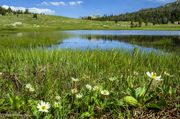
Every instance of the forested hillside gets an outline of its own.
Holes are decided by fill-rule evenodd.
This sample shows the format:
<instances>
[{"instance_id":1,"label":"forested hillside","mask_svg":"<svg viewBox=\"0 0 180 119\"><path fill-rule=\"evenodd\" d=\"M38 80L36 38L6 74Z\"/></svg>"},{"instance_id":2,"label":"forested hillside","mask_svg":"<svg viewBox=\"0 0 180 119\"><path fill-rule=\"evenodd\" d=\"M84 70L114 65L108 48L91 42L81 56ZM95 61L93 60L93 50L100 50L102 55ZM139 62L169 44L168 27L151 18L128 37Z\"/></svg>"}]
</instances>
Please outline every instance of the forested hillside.
<instances>
[{"instance_id":1,"label":"forested hillside","mask_svg":"<svg viewBox=\"0 0 180 119\"><path fill-rule=\"evenodd\" d=\"M117 22L120 21L124 21L141 22L139 23L143 22L146 23L150 22L154 24L167 24L169 22L173 23L179 21L180 19L180 0L175 1L177 2L170 3L163 6L161 6L157 8L155 8L143 9L137 12L123 14L117 15L105 15L101 17L93 17L87 16L89 17L83 17L83 19L95 20L106 21L113 21Z\"/></svg>"}]
</instances>

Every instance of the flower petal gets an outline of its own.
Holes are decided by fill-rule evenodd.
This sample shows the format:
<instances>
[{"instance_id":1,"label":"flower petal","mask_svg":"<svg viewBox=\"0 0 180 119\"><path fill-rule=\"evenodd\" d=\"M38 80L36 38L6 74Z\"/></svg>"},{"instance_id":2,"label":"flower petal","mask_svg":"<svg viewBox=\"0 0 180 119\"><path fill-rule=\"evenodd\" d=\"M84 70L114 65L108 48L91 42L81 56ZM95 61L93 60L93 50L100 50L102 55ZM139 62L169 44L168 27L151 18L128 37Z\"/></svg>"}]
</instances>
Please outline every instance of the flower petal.
<instances>
[{"instance_id":1,"label":"flower petal","mask_svg":"<svg viewBox=\"0 0 180 119\"><path fill-rule=\"evenodd\" d=\"M146 73L150 78L151 76L150 72L146 72Z\"/></svg>"}]
</instances>

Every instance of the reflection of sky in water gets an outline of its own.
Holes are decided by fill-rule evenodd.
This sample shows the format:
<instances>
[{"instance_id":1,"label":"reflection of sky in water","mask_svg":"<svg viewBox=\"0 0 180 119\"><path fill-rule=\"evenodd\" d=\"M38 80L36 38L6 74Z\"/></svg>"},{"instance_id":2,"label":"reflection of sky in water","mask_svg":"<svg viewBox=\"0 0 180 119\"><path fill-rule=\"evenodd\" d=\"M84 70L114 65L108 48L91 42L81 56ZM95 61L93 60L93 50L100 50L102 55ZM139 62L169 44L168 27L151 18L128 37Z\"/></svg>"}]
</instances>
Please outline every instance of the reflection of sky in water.
<instances>
[{"instance_id":1,"label":"reflection of sky in water","mask_svg":"<svg viewBox=\"0 0 180 119\"><path fill-rule=\"evenodd\" d=\"M85 50L90 49L88 50L98 49L103 50L118 49L122 49L130 51L133 51L135 47L136 48L137 48L141 51L149 52L153 51L154 52L158 52L163 53L163 51L153 48L149 48L145 46L134 45L130 43L121 41L122 40L113 40L110 36L108 40L108 36L106 39L100 38L98 40L95 38L91 37L90 36L91 40L88 40L88 36L99 35L104 35L111 36L115 35L120 36L158 36L175 36L180 37L180 31L158 31L140 30L70 30L68 31L62 31L66 34L68 34L72 35L71 37L62 41L63 42L58 45L55 45L50 48L51 49L73 49ZM86 36L82 38L81 36Z\"/></svg>"},{"instance_id":2,"label":"reflection of sky in water","mask_svg":"<svg viewBox=\"0 0 180 119\"><path fill-rule=\"evenodd\" d=\"M153 31L147 30L74 30L72 31L65 31L65 33L76 34L85 34L100 35L129 35L127 36L132 35L142 35L157 36L180 36L180 31L155 31L151 30Z\"/></svg>"},{"instance_id":3,"label":"reflection of sky in water","mask_svg":"<svg viewBox=\"0 0 180 119\"><path fill-rule=\"evenodd\" d=\"M89 40L79 37L74 37L67 39L63 40L63 42L58 45L55 45L50 48L51 49L72 49L87 50L91 50L98 49L103 50L118 49L122 49L130 51L132 51L135 49L133 48L138 48L140 51L151 52L151 51L158 52L158 50L152 48L148 48L135 45L129 44L131 43L126 43L121 41L113 40L102 40L104 39L94 40L96 39Z\"/></svg>"}]
</instances>

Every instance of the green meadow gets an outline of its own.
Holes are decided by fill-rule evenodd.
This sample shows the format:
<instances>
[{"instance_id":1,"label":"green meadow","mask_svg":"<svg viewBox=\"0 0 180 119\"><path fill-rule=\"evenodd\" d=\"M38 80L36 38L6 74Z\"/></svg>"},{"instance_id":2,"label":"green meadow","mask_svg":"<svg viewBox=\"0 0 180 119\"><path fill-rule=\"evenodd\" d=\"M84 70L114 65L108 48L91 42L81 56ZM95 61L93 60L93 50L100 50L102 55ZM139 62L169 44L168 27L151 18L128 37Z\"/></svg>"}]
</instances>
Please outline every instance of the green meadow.
<instances>
[{"instance_id":1,"label":"green meadow","mask_svg":"<svg viewBox=\"0 0 180 119\"><path fill-rule=\"evenodd\" d=\"M95 119L121 119L132 118L136 119L141 118L179 118L179 111L180 107L179 103L180 85L180 57L178 53L172 53L158 54L155 52L145 53L147 52L140 52L136 47L132 53L125 50L117 49L102 51L104 50L64 50L66 49L52 50L48 49L48 47L61 42L64 38L71 37L62 34L58 35L56 32L48 34L49 31L56 30L91 29L131 29L128 22L119 22L119 23L104 21L105 22L95 21L90 21L53 16L38 15L38 19L32 19L32 15L19 15L19 17L8 15L10 16L0 16L0 91L0 118L4 119L8 118L17 119L35 119L82 119L86 118ZM144 26L135 29L152 30L180 30L180 25L169 24L167 25L154 25ZM22 31L46 31L40 34L36 32L32 35L21 36ZM155 43L161 45L165 43L170 44L167 40ZM19 34L11 35L18 31L21 31ZM15 25L16 22L21 22Z\"/></svg>"},{"instance_id":2,"label":"green meadow","mask_svg":"<svg viewBox=\"0 0 180 119\"><path fill-rule=\"evenodd\" d=\"M156 25L152 25L150 22L147 27L143 22L142 27L131 28L130 26L130 22L120 22L116 23L113 21L94 21L77 19L69 18L58 16L38 15L38 19L36 19L32 18L33 15L31 14L27 15L21 14L17 17L16 15L12 15L0 16L0 30L3 31L27 31L35 31L54 30L126 30L124 29L129 30L180 30L180 25L176 24L172 24ZM13 25L13 24L17 22L19 22L22 24ZM137 24L139 23L134 23Z\"/></svg>"},{"instance_id":3,"label":"green meadow","mask_svg":"<svg viewBox=\"0 0 180 119\"><path fill-rule=\"evenodd\" d=\"M178 64L180 63L180 57L171 55L163 56L158 56L154 53L148 54L139 54L136 50L133 54L122 51L115 50L109 51L79 51L65 50L55 51L39 50L41 51L33 50L23 50L5 49L0 51L0 67L1 75L0 79L1 91L0 101L1 117L10 117L14 116L20 118L80 118L135 118L147 116L148 117L148 110L155 110L167 114L163 116L167 118L171 116L178 114L179 104L178 105L179 93L180 68ZM43 113L38 111L37 106L40 101L41 100L48 102L51 106L48 113ZM162 76L160 81L148 77L146 73L148 71L152 71ZM166 108L173 110L177 110L172 113L166 112ZM31 88L27 88L27 84L31 84ZM103 94L103 91L108 91L108 94ZM77 81L71 80L76 77ZM60 100L56 98L60 96Z\"/></svg>"}]
</instances>

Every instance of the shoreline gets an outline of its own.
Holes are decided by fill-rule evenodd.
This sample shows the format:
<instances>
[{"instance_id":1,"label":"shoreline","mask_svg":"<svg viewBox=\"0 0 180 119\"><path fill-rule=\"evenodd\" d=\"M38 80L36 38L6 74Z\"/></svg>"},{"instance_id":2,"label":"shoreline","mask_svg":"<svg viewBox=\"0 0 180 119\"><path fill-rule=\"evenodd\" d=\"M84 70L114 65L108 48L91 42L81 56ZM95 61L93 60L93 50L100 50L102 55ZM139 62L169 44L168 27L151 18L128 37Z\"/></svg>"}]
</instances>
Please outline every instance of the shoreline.
<instances>
[{"instance_id":1,"label":"shoreline","mask_svg":"<svg viewBox=\"0 0 180 119\"><path fill-rule=\"evenodd\" d=\"M53 28L55 29L48 29L50 28L46 29L43 28L39 29L0 29L0 32L30 32L34 31L37 32L52 31L71 31L69 30L78 31L82 30L87 31L89 31L98 30L96 31L100 30L98 31L103 30L107 31L109 30L116 31L120 30L118 31L134 31L132 30L141 31L180 31L180 29L174 29L176 28L168 29L160 29L162 28L158 29L149 29L145 28L139 29L128 28L116 29L72 29L74 28L70 29L59 29Z\"/></svg>"}]
</instances>

